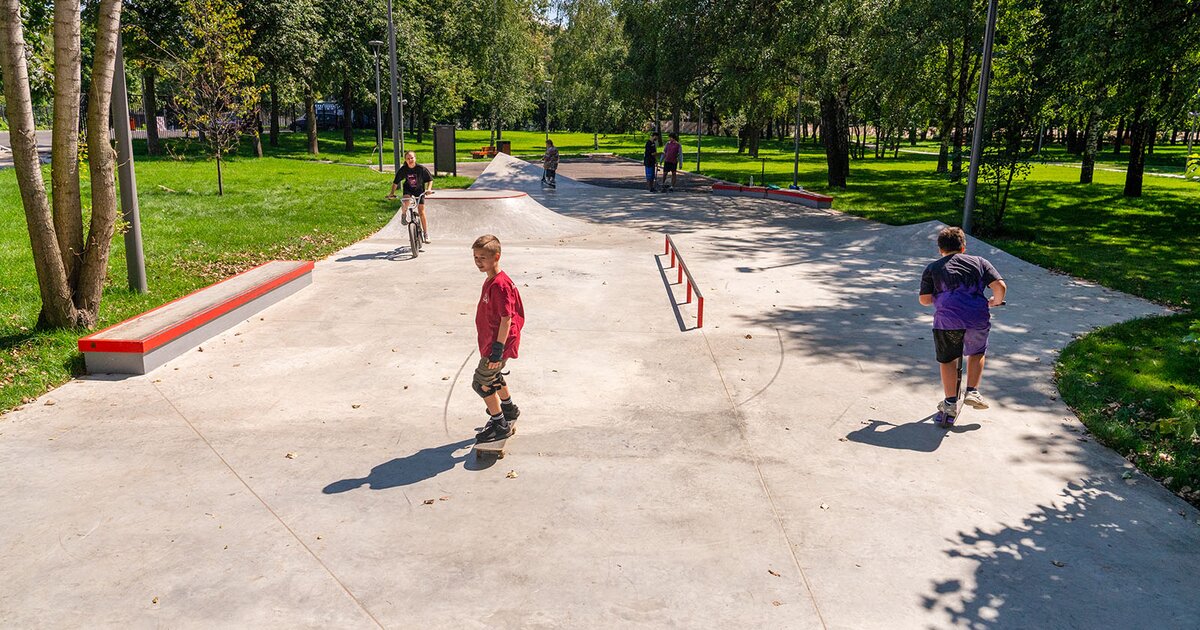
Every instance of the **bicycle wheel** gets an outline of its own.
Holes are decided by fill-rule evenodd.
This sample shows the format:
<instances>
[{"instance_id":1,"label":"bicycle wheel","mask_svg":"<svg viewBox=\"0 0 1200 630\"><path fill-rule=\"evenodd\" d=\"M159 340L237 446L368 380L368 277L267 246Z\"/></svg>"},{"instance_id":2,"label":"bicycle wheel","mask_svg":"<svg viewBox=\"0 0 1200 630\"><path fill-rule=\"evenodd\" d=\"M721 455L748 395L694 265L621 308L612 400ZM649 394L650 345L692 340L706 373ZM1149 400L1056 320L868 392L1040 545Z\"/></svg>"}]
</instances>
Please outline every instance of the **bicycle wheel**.
<instances>
[{"instance_id":1,"label":"bicycle wheel","mask_svg":"<svg viewBox=\"0 0 1200 630\"><path fill-rule=\"evenodd\" d=\"M420 236L418 232L417 220L409 220L408 228L410 239L410 243L412 258L416 258L418 256L420 244Z\"/></svg>"}]
</instances>

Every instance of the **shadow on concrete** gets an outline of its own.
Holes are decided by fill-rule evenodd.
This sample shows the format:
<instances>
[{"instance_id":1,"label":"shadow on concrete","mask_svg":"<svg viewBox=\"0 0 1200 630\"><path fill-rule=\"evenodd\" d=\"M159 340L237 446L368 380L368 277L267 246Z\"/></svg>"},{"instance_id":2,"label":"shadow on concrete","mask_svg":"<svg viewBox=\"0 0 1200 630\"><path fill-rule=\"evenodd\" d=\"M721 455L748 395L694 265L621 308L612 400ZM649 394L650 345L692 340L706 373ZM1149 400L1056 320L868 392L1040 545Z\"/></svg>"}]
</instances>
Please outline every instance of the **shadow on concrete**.
<instances>
[{"instance_id":1,"label":"shadow on concrete","mask_svg":"<svg viewBox=\"0 0 1200 630\"><path fill-rule=\"evenodd\" d=\"M1197 525L1179 513L1163 510L1163 504L1127 505L1148 493L1141 489L1136 492L1119 479L1109 482L1091 479L1069 484L1051 505L1042 505L1016 522L991 531L958 532L944 552L949 557L975 563L974 574L968 579L951 578L933 581L919 602L926 610L945 612L953 621L954 628L993 629L1042 627L1079 628L1195 628L1200 617L1195 601L1195 567L1200 566L1200 553L1191 542Z\"/></svg>"},{"instance_id":2,"label":"shadow on concrete","mask_svg":"<svg viewBox=\"0 0 1200 630\"><path fill-rule=\"evenodd\" d=\"M950 433L965 433L981 429L981 424L970 424L958 425L948 428L939 427L933 421L934 415L932 414L916 421L899 425L880 420L870 419L867 425L846 435L849 441L885 448L923 452L935 452Z\"/></svg>"},{"instance_id":3,"label":"shadow on concrete","mask_svg":"<svg viewBox=\"0 0 1200 630\"><path fill-rule=\"evenodd\" d=\"M401 246L391 250L369 253L365 253L348 256L344 256L335 260L337 262L350 262L380 260L393 261L404 261L412 259L411 252L411 247Z\"/></svg>"},{"instance_id":4,"label":"shadow on concrete","mask_svg":"<svg viewBox=\"0 0 1200 630\"><path fill-rule=\"evenodd\" d=\"M685 332L696 327L688 328L683 318L680 308L681 303L676 301L673 292L672 286L680 283L672 283L666 274L667 268L663 266L662 259L665 255L661 254L656 254L655 259L656 263L675 316L676 320L681 332Z\"/></svg>"},{"instance_id":5,"label":"shadow on concrete","mask_svg":"<svg viewBox=\"0 0 1200 630\"><path fill-rule=\"evenodd\" d=\"M381 490L410 485L432 478L443 472L450 471L457 463L471 460L470 454L455 456L455 451L474 445L474 439L467 439L441 446L423 449L411 455L394 459L374 467L366 477L345 479L331 483L322 490L323 494L336 494L356 489L364 485L373 490Z\"/></svg>"}]
</instances>

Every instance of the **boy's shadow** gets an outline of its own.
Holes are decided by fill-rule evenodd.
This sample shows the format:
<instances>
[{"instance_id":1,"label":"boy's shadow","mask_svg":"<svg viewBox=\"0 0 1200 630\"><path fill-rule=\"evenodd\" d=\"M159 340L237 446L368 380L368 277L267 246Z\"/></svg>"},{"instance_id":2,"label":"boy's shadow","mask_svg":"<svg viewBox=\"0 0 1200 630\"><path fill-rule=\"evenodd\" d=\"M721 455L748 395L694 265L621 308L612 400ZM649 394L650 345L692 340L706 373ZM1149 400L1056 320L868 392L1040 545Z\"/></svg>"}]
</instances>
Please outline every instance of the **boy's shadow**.
<instances>
[{"instance_id":1,"label":"boy's shadow","mask_svg":"<svg viewBox=\"0 0 1200 630\"><path fill-rule=\"evenodd\" d=\"M455 456L454 452L474 444L474 439L466 439L461 441L436 447L423 449L409 456L396 458L374 467L366 477L345 479L331 483L323 489L323 494L334 494L353 490L365 485L374 490L381 490L410 485L434 477L443 472L450 470L459 462L466 462L467 469L482 469L487 465L474 465L477 461L481 464L489 460L478 460L470 456L470 451L463 455Z\"/></svg>"},{"instance_id":2,"label":"boy's shadow","mask_svg":"<svg viewBox=\"0 0 1200 630\"><path fill-rule=\"evenodd\" d=\"M899 425L884 421L871 419L868 425L846 435L850 441L881 447L922 452L932 452L936 450L948 434L972 432L981 428L980 424L956 425L948 429L940 427L932 422L934 416L932 414L916 421Z\"/></svg>"}]
</instances>

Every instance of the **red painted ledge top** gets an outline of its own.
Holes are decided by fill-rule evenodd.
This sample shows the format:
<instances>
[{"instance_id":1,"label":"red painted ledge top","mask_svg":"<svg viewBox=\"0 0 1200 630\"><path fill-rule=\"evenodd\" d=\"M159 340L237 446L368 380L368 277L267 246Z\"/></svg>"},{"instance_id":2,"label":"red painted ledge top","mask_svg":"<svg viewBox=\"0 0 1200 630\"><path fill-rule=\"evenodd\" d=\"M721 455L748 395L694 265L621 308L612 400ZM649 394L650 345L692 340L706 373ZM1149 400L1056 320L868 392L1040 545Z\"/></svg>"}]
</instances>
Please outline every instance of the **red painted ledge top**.
<instances>
[{"instance_id":1,"label":"red painted ledge top","mask_svg":"<svg viewBox=\"0 0 1200 630\"><path fill-rule=\"evenodd\" d=\"M80 339L77 346L81 352L101 352L146 353L179 337L295 279L311 272L314 267L314 261L271 261L204 288Z\"/></svg>"},{"instance_id":2,"label":"red painted ledge top","mask_svg":"<svg viewBox=\"0 0 1200 630\"><path fill-rule=\"evenodd\" d=\"M815 200L832 201L833 197L809 191L786 189L781 189L777 190L772 190L767 194L781 196L806 198Z\"/></svg>"}]
</instances>

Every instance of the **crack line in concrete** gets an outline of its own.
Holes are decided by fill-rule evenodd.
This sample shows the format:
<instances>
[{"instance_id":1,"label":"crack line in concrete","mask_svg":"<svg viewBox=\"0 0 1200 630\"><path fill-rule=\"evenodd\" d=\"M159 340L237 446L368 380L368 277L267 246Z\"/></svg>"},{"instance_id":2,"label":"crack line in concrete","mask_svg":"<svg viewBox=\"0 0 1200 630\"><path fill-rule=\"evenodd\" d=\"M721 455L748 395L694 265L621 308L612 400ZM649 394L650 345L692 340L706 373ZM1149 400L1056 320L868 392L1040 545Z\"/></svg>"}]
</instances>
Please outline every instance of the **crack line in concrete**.
<instances>
[{"instance_id":1,"label":"crack line in concrete","mask_svg":"<svg viewBox=\"0 0 1200 630\"><path fill-rule=\"evenodd\" d=\"M795 565L822 627L827 630L828 626L825 621L808 578L796 554L794 546L787 531L772 494L767 483L758 457L749 441L745 428L745 421L739 412L738 407L733 398L706 333L702 330L700 331L718 374L735 418L738 431L743 441L747 446L763 491L771 508L776 523L780 530Z\"/></svg>"},{"instance_id":2,"label":"crack line in concrete","mask_svg":"<svg viewBox=\"0 0 1200 630\"><path fill-rule=\"evenodd\" d=\"M451 437L448 427L448 407L457 381L462 372L474 354L472 350L463 361L450 384L443 410L443 419L444 429L447 437Z\"/></svg>"},{"instance_id":3,"label":"crack line in concrete","mask_svg":"<svg viewBox=\"0 0 1200 630\"><path fill-rule=\"evenodd\" d=\"M152 383L152 385L162 398L218 458L234 476L268 511L285 529L318 563L341 588L354 603L381 629L386 628L364 605L337 576L325 562L314 552L278 514L246 481L229 463L212 444L165 394L157 385Z\"/></svg>"}]
</instances>

